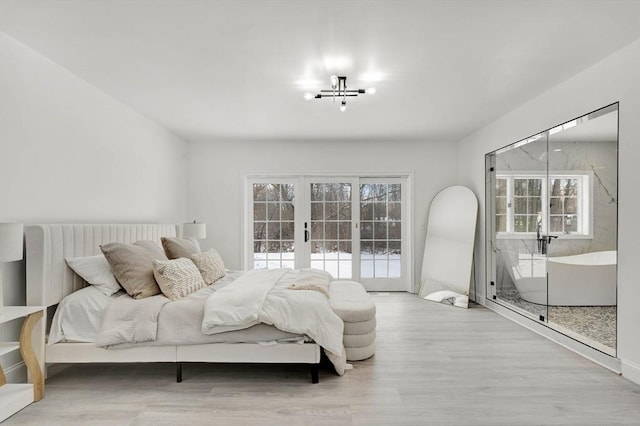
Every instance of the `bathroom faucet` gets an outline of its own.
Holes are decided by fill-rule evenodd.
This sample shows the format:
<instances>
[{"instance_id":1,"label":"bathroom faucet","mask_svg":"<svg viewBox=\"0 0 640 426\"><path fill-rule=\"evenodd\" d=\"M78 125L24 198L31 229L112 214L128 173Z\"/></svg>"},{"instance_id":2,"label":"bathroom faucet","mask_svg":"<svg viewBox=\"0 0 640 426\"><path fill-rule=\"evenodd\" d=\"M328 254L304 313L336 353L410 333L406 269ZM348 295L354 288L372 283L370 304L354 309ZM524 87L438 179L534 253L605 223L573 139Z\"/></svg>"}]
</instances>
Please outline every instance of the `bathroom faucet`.
<instances>
[{"instance_id":1,"label":"bathroom faucet","mask_svg":"<svg viewBox=\"0 0 640 426\"><path fill-rule=\"evenodd\" d=\"M548 250L548 245L551 243L552 239L558 238L558 236L552 235L544 235L538 234L537 243L538 241L538 253L542 255L546 255Z\"/></svg>"},{"instance_id":2,"label":"bathroom faucet","mask_svg":"<svg viewBox=\"0 0 640 426\"><path fill-rule=\"evenodd\" d=\"M542 223L541 216L539 213L537 220L536 236L538 249L538 254L542 255L546 255L548 250L548 244L550 244L552 239L557 238L559 236L551 235L542 235L541 233L542 227Z\"/></svg>"},{"instance_id":3,"label":"bathroom faucet","mask_svg":"<svg viewBox=\"0 0 640 426\"><path fill-rule=\"evenodd\" d=\"M541 229L542 225L541 216L539 213L537 219L536 233L536 237L538 245L538 253L541 254L546 254L546 242L545 244L546 239L541 238Z\"/></svg>"}]
</instances>

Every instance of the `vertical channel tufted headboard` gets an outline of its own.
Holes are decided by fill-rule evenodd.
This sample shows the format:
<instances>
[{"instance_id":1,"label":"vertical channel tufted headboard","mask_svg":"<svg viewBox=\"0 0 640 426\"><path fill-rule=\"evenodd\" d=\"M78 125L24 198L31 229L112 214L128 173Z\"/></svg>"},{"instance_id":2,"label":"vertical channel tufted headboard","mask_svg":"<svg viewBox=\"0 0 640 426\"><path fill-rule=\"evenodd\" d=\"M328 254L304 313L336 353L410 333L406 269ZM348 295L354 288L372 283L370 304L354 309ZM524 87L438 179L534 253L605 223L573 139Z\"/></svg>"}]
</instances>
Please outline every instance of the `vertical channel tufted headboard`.
<instances>
[{"instance_id":1,"label":"vertical channel tufted headboard","mask_svg":"<svg viewBox=\"0 0 640 426\"><path fill-rule=\"evenodd\" d=\"M85 282L66 265L65 258L96 255L101 253L99 245L111 242L131 243L140 240L150 240L160 243L161 236L174 237L180 235L180 226L173 224L41 224L25 226L26 268L26 305L49 306L57 304L67 295L85 286Z\"/></svg>"}]
</instances>

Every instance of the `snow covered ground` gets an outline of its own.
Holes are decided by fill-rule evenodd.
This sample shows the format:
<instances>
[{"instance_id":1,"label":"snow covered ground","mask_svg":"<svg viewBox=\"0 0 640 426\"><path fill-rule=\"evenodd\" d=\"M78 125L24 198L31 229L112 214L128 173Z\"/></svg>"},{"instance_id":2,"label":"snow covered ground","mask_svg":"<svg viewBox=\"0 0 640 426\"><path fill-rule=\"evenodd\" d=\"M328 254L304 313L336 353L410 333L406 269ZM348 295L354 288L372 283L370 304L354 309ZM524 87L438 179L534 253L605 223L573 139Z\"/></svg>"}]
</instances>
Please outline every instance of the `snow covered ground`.
<instances>
[{"instance_id":1,"label":"snow covered ground","mask_svg":"<svg viewBox=\"0 0 640 426\"><path fill-rule=\"evenodd\" d=\"M360 278L401 277L401 255L397 254L383 255L363 254L360 255ZM311 260L310 264L311 268L321 269L328 272L338 279L348 279L352 278L352 254L341 252L328 252L326 253L315 253L311 254ZM283 253L254 253L254 269L295 268L295 253L291 252Z\"/></svg>"}]
</instances>

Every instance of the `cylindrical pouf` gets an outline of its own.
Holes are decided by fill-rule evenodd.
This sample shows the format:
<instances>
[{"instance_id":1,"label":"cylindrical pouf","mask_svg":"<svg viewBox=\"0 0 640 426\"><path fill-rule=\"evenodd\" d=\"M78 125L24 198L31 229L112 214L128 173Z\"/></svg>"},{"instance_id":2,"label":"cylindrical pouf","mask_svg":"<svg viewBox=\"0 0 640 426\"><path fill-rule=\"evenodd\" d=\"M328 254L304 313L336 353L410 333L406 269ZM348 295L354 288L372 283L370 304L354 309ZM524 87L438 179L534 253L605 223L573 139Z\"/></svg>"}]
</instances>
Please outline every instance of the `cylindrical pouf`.
<instances>
[{"instance_id":1,"label":"cylindrical pouf","mask_svg":"<svg viewBox=\"0 0 640 426\"><path fill-rule=\"evenodd\" d=\"M357 348L345 348L346 355L347 361L361 361L367 359L371 357L375 354L375 343L373 343L365 347Z\"/></svg>"},{"instance_id":2,"label":"cylindrical pouf","mask_svg":"<svg viewBox=\"0 0 640 426\"><path fill-rule=\"evenodd\" d=\"M357 334L352 335L344 334L343 341L345 347L352 348L359 348L368 346L375 342L375 337L376 335L375 330L373 332L366 334L361 335Z\"/></svg>"},{"instance_id":3,"label":"cylindrical pouf","mask_svg":"<svg viewBox=\"0 0 640 426\"><path fill-rule=\"evenodd\" d=\"M375 317L367 321L357 322L344 322L344 335L355 335L368 334L375 331L376 327L376 321Z\"/></svg>"},{"instance_id":4,"label":"cylindrical pouf","mask_svg":"<svg viewBox=\"0 0 640 426\"><path fill-rule=\"evenodd\" d=\"M376 309L375 304L362 285L354 281L338 280L330 283L329 287L331 306L344 323L343 343L348 361L359 361L372 357L375 352L375 335L376 321L375 317Z\"/></svg>"}]
</instances>

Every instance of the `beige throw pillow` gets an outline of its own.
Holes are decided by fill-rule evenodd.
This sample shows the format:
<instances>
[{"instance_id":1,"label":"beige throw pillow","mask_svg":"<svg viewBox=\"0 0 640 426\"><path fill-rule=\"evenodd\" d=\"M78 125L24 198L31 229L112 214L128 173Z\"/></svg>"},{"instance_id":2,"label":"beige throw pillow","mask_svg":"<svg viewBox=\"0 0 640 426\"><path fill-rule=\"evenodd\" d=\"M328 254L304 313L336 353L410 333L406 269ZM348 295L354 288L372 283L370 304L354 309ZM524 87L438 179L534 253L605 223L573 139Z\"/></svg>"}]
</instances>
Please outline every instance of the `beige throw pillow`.
<instances>
[{"instance_id":1,"label":"beige throw pillow","mask_svg":"<svg viewBox=\"0 0 640 426\"><path fill-rule=\"evenodd\" d=\"M118 282L130 296L136 299L140 299L160 294L160 289L154 278L153 269L153 260L158 259L167 259L162 249L155 243L151 241L138 241L132 244L118 243L110 243L102 245L100 247L109 264L114 275Z\"/></svg>"},{"instance_id":2,"label":"beige throw pillow","mask_svg":"<svg viewBox=\"0 0 640 426\"><path fill-rule=\"evenodd\" d=\"M188 257L191 259L200 272L204 281L208 285L210 285L219 279L225 276L225 267L223 262L216 250L211 249L206 252L193 254Z\"/></svg>"},{"instance_id":3,"label":"beige throw pillow","mask_svg":"<svg viewBox=\"0 0 640 426\"><path fill-rule=\"evenodd\" d=\"M188 258L192 254L201 252L198 241L184 238L176 238L162 237L161 240L164 251L168 259Z\"/></svg>"},{"instance_id":4,"label":"beige throw pillow","mask_svg":"<svg viewBox=\"0 0 640 426\"><path fill-rule=\"evenodd\" d=\"M207 287L198 269L190 259L184 258L170 260L153 260L154 275L163 294L171 300L177 300L205 287Z\"/></svg>"}]
</instances>

